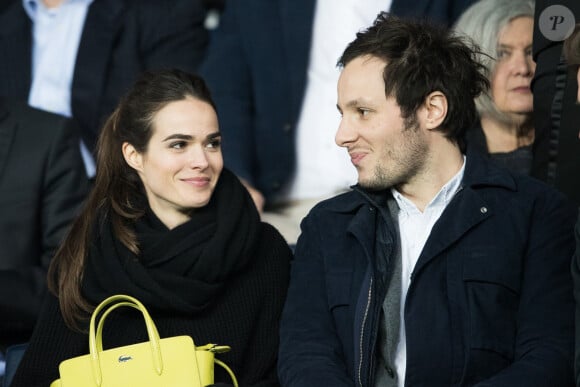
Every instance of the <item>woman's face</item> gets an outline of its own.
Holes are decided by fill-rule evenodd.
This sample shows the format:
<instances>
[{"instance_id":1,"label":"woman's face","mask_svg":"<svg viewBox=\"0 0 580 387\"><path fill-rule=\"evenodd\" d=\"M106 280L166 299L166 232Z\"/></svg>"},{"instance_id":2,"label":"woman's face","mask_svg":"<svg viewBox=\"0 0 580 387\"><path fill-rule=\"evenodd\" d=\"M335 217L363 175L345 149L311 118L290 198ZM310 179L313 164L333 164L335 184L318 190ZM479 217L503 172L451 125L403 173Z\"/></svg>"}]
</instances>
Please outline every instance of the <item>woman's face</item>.
<instances>
[{"instance_id":1,"label":"woman's face","mask_svg":"<svg viewBox=\"0 0 580 387\"><path fill-rule=\"evenodd\" d=\"M152 128L153 132L145 153L140 153L128 143L123 144L123 152L128 164L138 172L145 188L149 204L158 218L171 228L183 223L189 219L190 210L204 206L209 202L223 167L223 162L220 145L221 140L216 113L211 104L189 97L185 99L169 103L154 115Z\"/></svg>"},{"instance_id":2,"label":"woman's face","mask_svg":"<svg viewBox=\"0 0 580 387\"><path fill-rule=\"evenodd\" d=\"M532 59L533 18L529 17L519 17L512 20L500 30L498 35L497 52L497 60L491 81L491 89L493 101L499 110L515 118L530 115L533 109L533 97L530 87L531 81L535 71L535 63Z\"/></svg>"},{"instance_id":3,"label":"woman's face","mask_svg":"<svg viewBox=\"0 0 580 387\"><path fill-rule=\"evenodd\" d=\"M576 74L577 80L577 99L576 103L579 104L580 104L580 66L577 71L577 76ZM578 134L579 140L580 138L580 130Z\"/></svg>"}]
</instances>

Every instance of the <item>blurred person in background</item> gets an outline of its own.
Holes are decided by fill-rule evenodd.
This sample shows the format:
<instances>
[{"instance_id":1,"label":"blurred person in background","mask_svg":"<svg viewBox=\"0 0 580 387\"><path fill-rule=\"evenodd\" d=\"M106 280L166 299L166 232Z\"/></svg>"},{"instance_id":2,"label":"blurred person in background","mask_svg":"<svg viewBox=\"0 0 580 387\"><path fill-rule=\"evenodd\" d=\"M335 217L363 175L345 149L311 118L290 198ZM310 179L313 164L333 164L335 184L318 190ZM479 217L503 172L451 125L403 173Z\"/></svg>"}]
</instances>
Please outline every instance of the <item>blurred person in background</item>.
<instances>
[{"instance_id":1,"label":"blurred person in background","mask_svg":"<svg viewBox=\"0 0 580 387\"><path fill-rule=\"evenodd\" d=\"M534 113L535 133L532 175L546 182L564 193L580 207L580 164L578 160L580 153L580 142L576 140L578 133L578 122L580 122L580 105L576 103L577 89L576 77L570 71L563 54L563 42L572 32L576 23L580 22L580 0L536 0L536 4L533 43L533 56L537 65L532 87L534 98Z\"/></svg>"},{"instance_id":2,"label":"blurred person in background","mask_svg":"<svg viewBox=\"0 0 580 387\"><path fill-rule=\"evenodd\" d=\"M168 67L175 67L194 72L203 58L208 38L204 23L206 10L201 0L6 0L0 6L0 97L26 99L30 106L72 118L79 127L82 141L81 149L88 177L95 176L93 152L99 130L105 118L112 112L120 97L143 70Z\"/></svg>"},{"instance_id":3,"label":"blurred person in background","mask_svg":"<svg viewBox=\"0 0 580 387\"><path fill-rule=\"evenodd\" d=\"M578 218L575 229L576 245L576 249L572 265L572 273L574 280L574 292L576 303L576 334L575 357L575 365L576 385L580 387L580 212ZM576 78L576 103L580 105L580 23L576 24L573 32L565 41L563 45L563 53L569 70L569 74L572 79ZM580 140L580 122L576 122L578 137ZM575 161L580 164L578 156Z\"/></svg>"},{"instance_id":4,"label":"blurred person in background","mask_svg":"<svg viewBox=\"0 0 580 387\"><path fill-rule=\"evenodd\" d=\"M0 354L12 345L27 342L33 330L46 289L46 275L51 260L88 192L88 183L78 147L79 135L73 122L64 117L29 107L25 101L17 101L0 98L0 339Z\"/></svg>"},{"instance_id":5,"label":"blurred person in background","mask_svg":"<svg viewBox=\"0 0 580 387\"><path fill-rule=\"evenodd\" d=\"M532 58L532 44L534 13L534 2L530 0L480 0L468 8L460 17L454 29L472 39L481 50L477 58L485 67L487 76L491 85L489 91L482 94L475 100L480 119L478 125L467 131L466 136L468 147L484 153L500 164L515 172L530 174L532 165L532 144L534 140L533 109L533 96L530 86L535 70L535 63Z\"/></svg>"}]
</instances>

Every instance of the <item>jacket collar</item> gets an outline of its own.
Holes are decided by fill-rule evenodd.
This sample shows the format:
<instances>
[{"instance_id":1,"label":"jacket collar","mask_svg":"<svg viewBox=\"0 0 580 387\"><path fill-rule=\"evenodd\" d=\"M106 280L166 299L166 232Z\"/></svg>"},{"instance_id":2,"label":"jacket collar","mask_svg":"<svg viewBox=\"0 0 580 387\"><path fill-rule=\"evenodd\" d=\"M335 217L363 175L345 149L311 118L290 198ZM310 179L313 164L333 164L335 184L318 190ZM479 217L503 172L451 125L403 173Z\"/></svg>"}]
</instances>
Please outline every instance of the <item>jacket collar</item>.
<instances>
[{"instance_id":1,"label":"jacket collar","mask_svg":"<svg viewBox=\"0 0 580 387\"><path fill-rule=\"evenodd\" d=\"M483 187L493 187L504 188L513 191L515 191L517 187L516 182L511 172L503 168L496 165L492 162L487 160L486 157L478 152L468 150L467 155L467 162L466 169L462 185L464 187L470 187L476 190Z\"/></svg>"},{"instance_id":2,"label":"jacket collar","mask_svg":"<svg viewBox=\"0 0 580 387\"><path fill-rule=\"evenodd\" d=\"M477 152L468 150L466 157L466 166L464 176L461 184L462 188L471 188L475 190L486 187L495 187L507 189L513 191L517 189L515 179L509 171L498 166L489 161L482 155ZM354 190L336 197L327 204L330 211L342 213L351 212L364 205L369 203L376 207L385 208L388 199L391 195L389 188L379 191L369 191L357 184L350 187Z\"/></svg>"}]
</instances>

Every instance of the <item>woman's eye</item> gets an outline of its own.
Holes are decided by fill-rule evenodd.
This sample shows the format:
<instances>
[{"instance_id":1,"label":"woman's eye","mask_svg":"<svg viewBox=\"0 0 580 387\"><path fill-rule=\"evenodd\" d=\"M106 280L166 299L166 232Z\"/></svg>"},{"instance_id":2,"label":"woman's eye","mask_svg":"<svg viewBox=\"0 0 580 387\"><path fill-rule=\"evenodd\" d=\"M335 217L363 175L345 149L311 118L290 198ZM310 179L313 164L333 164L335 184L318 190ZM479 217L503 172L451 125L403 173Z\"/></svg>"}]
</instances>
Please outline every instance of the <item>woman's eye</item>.
<instances>
[{"instance_id":1,"label":"woman's eye","mask_svg":"<svg viewBox=\"0 0 580 387\"><path fill-rule=\"evenodd\" d=\"M499 60L504 59L509 56L509 52L506 50L498 50L497 55L497 59Z\"/></svg>"},{"instance_id":2,"label":"woman's eye","mask_svg":"<svg viewBox=\"0 0 580 387\"><path fill-rule=\"evenodd\" d=\"M175 149L183 149L186 145L187 144L183 141L178 141L170 144L170 148Z\"/></svg>"},{"instance_id":3,"label":"woman's eye","mask_svg":"<svg viewBox=\"0 0 580 387\"><path fill-rule=\"evenodd\" d=\"M212 139L212 140L208 142L207 146L208 148L217 149L220 147L221 143L221 139Z\"/></svg>"}]
</instances>

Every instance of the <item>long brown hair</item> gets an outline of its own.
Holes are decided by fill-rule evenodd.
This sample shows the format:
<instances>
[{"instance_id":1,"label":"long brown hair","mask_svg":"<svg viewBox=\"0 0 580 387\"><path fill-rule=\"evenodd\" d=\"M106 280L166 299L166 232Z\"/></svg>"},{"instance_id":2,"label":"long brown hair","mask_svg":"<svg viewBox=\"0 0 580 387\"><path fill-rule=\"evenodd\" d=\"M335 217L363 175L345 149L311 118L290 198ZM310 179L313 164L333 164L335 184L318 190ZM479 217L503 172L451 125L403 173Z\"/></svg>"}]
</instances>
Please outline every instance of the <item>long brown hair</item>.
<instances>
[{"instance_id":1,"label":"long brown hair","mask_svg":"<svg viewBox=\"0 0 580 387\"><path fill-rule=\"evenodd\" d=\"M99 231L95 229L96 220L109 221L116 236L132 253L139 254L139 247L131 224L144 214L144 209L139 204L145 196L139 176L126 162L122 154L122 144L128 142L143 154L153 133L152 125L155 114L169 103L191 97L204 101L215 107L205 83L200 77L176 69L144 72L121 100L117 108L109 117L101 130L97 144L96 157L96 175L94 185L80 214L75 220L49 267L48 274L48 282L49 290L58 297L62 315L67 325L72 329L80 330L80 323L94 307L83 297L81 289L84 267L90 244Z\"/></svg>"}]
</instances>

